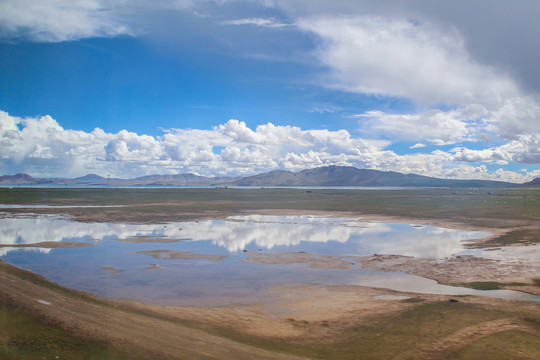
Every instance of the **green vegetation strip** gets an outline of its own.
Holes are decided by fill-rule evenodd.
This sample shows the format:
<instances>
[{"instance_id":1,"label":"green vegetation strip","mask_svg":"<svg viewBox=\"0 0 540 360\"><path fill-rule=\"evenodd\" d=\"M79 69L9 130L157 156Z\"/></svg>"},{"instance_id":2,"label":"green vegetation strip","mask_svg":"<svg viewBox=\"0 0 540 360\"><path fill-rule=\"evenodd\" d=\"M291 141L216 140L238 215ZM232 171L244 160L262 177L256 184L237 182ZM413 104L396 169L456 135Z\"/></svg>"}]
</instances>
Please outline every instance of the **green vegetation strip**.
<instances>
[{"instance_id":1,"label":"green vegetation strip","mask_svg":"<svg viewBox=\"0 0 540 360\"><path fill-rule=\"evenodd\" d=\"M477 325L489 321L512 318L517 320L529 322L536 327L540 327L538 310L533 315L524 310L496 308L459 301L455 302L441 301L436 302L414 304L409 310L397 314L383 316L369 322L362 326L351 327L335 338L322 341L310 342L299 339L274 339L251 337L225 329L215 332L239 342L277 352L282 352L315 359L353 360L360 359L422 359L422 350L464 328ZM507 348L501 354L513 359L513 339L496 339L499 348ZM535 347L538 341L525 338L520 347L529 350L531 354L540 355L539 349ZM438 359L453 359L452 354L442 354ZM331 330L334 324L321 322L320 325ZM470 359L485 359L481 356ZM490 337L485 341L491 345Z\"/></svg>"},{"instance_id":2,"label":"green vegetation strip","mask_svg":"<svg viewBox=\"0 0 540 360\"><path fill-rule=\"evenodd\" d=\"M107 347L107 345L74 336L70 333L53 325L47 324L21 311L15 306L0 298L0 358L16 360L67 359L99 359L116 360L133 359Z\"/></svg>"},{"instance_id":3,"label":"green vegetation strip","mask_svg":"<svg viewBox=\"0 0 540 360\"><path fill-rule=\"evenodd\" d=\"M533 244L540 243L540 235L537 228L533 230L527 229L520 229L511 231L496 238L491 239L483 244L482 246L488 247L505 246L513 245L518 244L524 245L525 244Z\"/></svg>"},{"instance_id":4,"label":"green vegetation strip","mask_svg":"<svg viewBox=\"0 0 540 360\"><path fill-rule=\"evenodd\" d=\"M462 285L478 290L493 290L504 289L505 287L514 286L527 286L528 284L517 282L508 283L492 282L469 282L471 283L466 283Z\"/></svg>"},{"instance_id":5,"label":"green vegetation strip","mask_svg":"<svg viewBox=\"0 0 540 360\"><path fill-rule=\"evenodd\" d=\"M122 208L99 208L103 221L122 222L126 221L143 222L177 221L196 218L212 212L233 213L272 209L283 210L322 211L328 212L343 211L405 217L415 219L431 219L462 222L472 225L499 228L514 228L524 223L537 225L540 214L540 189L483 189L476 191L464 189L424 188L416 189L390 190L312 189L310 193L303 189L219 189L197 188L177 189L171 188L149 189L125 189L121 188L103 189L60 189L34 188L8 189L0 188L0 202L5 204L85 205L126 205ZM31 209L35 213L56 213L73 215L79 220L92 219L96 212L91 208L65 208L61 209ZM528 243L538 243L540 239L532 232L510 233L500 240L506 243L521 242L523 236ZM10 209L9 212L28 212L28 209Z\"/></svg>"},{"instance_id":6,"label":"green vegetation strip","mask_svg":"<svg viewBox=\"0 0 540 360\"><path fill-rule=\"evenodd\" d=\"M521 331L507 331L500 333L494 334L484 338L477 340L466 346L453 352L449 358L456 360L484 359L497 360L519 359L524 360L534 360L538 359L540 346L540 337Z\"/></svg>"}]
</instances>

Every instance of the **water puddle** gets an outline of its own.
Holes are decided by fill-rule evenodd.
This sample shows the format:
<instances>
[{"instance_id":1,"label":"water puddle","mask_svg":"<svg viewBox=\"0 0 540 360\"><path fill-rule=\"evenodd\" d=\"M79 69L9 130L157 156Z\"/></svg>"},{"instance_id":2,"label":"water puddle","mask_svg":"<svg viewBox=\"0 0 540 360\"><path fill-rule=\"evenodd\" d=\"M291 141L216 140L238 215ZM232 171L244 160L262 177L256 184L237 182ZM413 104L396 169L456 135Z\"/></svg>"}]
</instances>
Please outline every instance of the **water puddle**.
<instances>
[{"instance_id":1,"label":"water puddle","mask_svg":"<svg viewBox=\"0 0 540 360\"><path fill-rule=\"evenodd\" d=\"M294 264L266 265L247 262L252 253L273 254L288 252L310 253L328 256L363 256L377 254L390 254L441 259L458 255L483 255L483 249L468 249L464 246L467 242L488 235L478 231L465 231L413 224L399 224L363 221L359 219L312 216L264 216L260 215L232 217L224 221L200 221L159 224L144 224L82 223L54 215L0 216L0 255L4 261L32 271L64 286L90 292L103 297L133 299L159 304L184 305L217 305L250 304L260 302L263 290L291 283L340 284L371 286L410 292L443 294L492 296L538 302L540 297L513 291L482 291L441 285L432 280L408 274L360 269L322 269ZM47 248L38 247L43 243L90 243L91 247ZM32 244L36 247L13 247Z\"/></svg>"}]
</instances>

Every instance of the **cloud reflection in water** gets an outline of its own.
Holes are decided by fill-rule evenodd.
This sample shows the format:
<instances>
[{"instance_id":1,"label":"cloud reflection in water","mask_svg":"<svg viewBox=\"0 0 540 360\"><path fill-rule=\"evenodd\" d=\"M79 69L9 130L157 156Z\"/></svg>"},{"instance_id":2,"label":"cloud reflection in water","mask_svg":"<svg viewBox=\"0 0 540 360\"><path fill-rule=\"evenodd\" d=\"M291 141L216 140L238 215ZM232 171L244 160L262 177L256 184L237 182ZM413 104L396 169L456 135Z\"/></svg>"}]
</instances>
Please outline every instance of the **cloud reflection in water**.
<instances>
[{"instance_id":1,"label":"cloud reflection in water","mask_svg":"<svg viewBox=\"0 0 540 360\"><path fill-rule=\"evenodd\" d=\"M231 217L225 221L211 220L162 224L142 224L88 223L75 222L58 216L35 216L0 218L0 243L5 244L32 244L41 242L80 241L84 242L147 237L170 239L188 239L200 243L208 251L216 247L223 248L232 253L255 247L271 251L309 251L333 255L355 255L390 254L423 257L443 258L467 252L463 247L464 241L486 236L484 232L466 231L428 226L374 222L366 222L361 219L323 217L319 216L280 216L252 215ZM5 255L9 248L0 249L0 255Z\"/></svg>"}]
</instances>

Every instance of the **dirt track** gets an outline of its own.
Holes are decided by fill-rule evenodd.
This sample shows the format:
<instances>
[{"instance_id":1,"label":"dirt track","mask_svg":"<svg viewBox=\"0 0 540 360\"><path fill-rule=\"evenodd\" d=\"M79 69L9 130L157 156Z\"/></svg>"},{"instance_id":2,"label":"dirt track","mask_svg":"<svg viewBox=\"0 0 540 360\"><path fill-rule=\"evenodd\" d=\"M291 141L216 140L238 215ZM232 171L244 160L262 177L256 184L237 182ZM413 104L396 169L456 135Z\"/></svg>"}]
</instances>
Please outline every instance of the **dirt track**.
<instances>
[{"instance_id":1,"label":"dirt track","mask_svg":"<svg viewBox=\"0 0 540 360\"><path fill-rule=\"evenodd\" d=\"M430 346L423 351L423 356L427 358L437 358L442 353L461 348L480 339L487 337L494 334L515 330L530 333L540 338L540 329L537 328L526 322L514 319L500 319L498 320L485 322L461 329Z\"/></svg>"}]
</instances>

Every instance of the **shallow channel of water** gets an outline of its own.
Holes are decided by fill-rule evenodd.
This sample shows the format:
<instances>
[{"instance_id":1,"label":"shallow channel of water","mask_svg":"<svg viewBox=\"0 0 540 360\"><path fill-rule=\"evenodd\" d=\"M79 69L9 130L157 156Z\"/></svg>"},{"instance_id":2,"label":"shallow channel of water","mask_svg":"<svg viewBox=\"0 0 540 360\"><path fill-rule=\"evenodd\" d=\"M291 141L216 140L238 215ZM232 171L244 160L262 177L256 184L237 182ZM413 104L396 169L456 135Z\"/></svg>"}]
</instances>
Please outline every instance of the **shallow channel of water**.
<instances>
[{"instance_id":1,"label":"shallow channel of water","mask_svg":"<svg viewBox=\"0 0 540 360\"><path fill-rule=\"evenodd\" d=\"M330 284L350 284L386 288L411 292L464 295L469 294L540 302L540 297L513 291L483 291L441 285L432 280L401 273L365 270L316 269L297 264L287 265L264 265L245 262L251 252L273 253L300 252L337 256L361 256L377 254L390 254L420 257L441 258L458 255L482 255L482 249L465 249L464 244L472 239L485 237L486 233L442 228L415 224L368 222L357 219L310 216L267 216L259 215L232 217L224 221L200 221L142 225L105 223L82 223L54 215L16 215L0 214L0 243L7 245L72 242L87 243L93 246L72 248L10 247L0 248L0 255L4 261L22 268L28 269L64 286L90 292L102 297L140 300L158 304L203 305L253 304L261 301L265 289L293 283Z\"/></svg>"}]
</instances>

